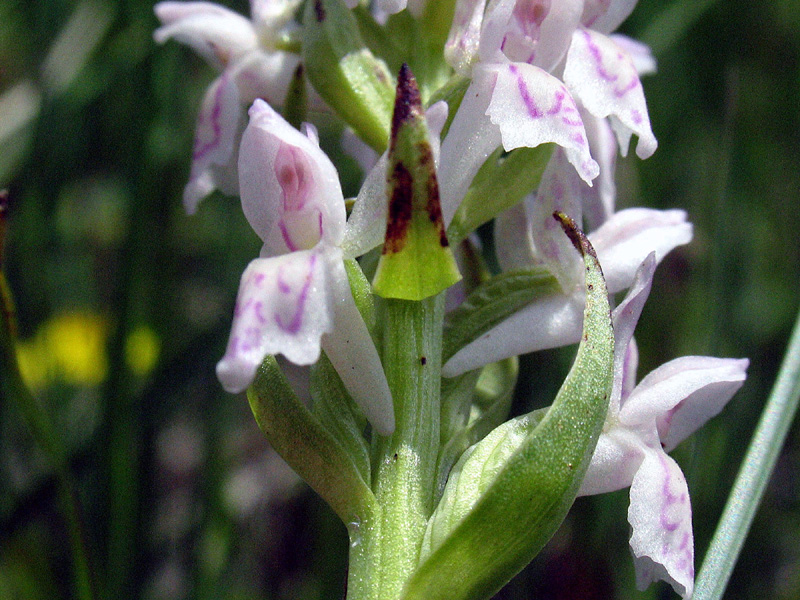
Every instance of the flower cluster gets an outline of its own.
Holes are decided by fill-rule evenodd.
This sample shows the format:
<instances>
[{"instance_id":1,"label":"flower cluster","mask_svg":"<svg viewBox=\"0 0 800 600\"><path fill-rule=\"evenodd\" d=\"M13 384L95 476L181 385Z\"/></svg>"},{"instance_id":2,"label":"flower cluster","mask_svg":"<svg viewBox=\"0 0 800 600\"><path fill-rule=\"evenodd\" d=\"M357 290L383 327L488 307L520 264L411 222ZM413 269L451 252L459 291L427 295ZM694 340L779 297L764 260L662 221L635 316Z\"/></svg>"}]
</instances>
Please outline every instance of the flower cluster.
<instances>
[{"instance_id":1,"label":"flower cluster","mask_svg":"<svg viewBox=\"0 0 800 600\"><path fill-rule=\"evenodd\" d=\"M636 0L458 0L440 64L464 82L462 98L432 104L426 111L443 224L448 226L490 155L549 144L554 148L538 185L516 206L495 213L496 259L504 272L543 268L558 282L555 290L540 296L455 351L441 372L451 378L524 353L578 343L581 337L586 296L583 264L553 215L566 214L585 229L602 267L609 294L630 290L613 315L616 345L612 394L608 417L579 494L602 493L630 486L631 541L640 585L663 578L686 598L693 593L693 546L688 488L679 467L666 453L720 410L744 381L747 361L688 356L665 364L634 387L637 355L633 332L658 262L671 250L692 240L692 228L684 211L638 208L616 211L614 173L617 152L626 156L633 135L637 136L636 154L644 160L657 149L639 76L655 71L655 61L645 46L613 32L633 9ZM324 349L350 394L379 435L391 435L395 425L391 393L370 330L355 304L348 267L383 242L391 216L387 202L387 154L382 155L366 178L348 222L336 168L320 147L315 128L307 123L300 132L276 113L300 64L301 26L295 16L301 0L251 0L251 20L209 2L162 2L155 7L162 25L154 34L159 43L172 38L191 46L222 72L206 92L198 119L191 173L183 198L188 212L195 212L199 201L216 188L240 196L245 216L264 243L260 257L252 261L242 276L229 343L216 372L226 391L246 390L266 355L281 354L296 365L313 365ZM424 18L428 7L424 0L378 0L371 6L378 21L407 8L414 18ZM311 107L330 111L311 88ZM242 112L251 104L246 129Z\"/></svg>"}]
</instances>

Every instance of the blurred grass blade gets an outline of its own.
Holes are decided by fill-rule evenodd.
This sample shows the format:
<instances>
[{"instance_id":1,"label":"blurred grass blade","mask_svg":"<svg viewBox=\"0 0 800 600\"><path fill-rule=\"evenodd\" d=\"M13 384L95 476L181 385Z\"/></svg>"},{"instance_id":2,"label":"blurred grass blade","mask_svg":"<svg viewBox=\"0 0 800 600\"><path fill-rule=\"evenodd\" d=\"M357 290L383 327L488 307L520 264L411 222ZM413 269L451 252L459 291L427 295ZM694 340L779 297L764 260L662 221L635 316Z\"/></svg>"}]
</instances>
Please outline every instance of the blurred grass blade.
<instances>
[{"instance_id":1,"label":"blurred grass blade","mask_svg":"<svg viewBox=\"0 0 800 600\"><path fill-rule=\"evenodd\" d=\"M657 15L639 37L641 41L648 45L656 57L660 57L684 37L687 33L706 12L717 4L718 0L678 0L673 2Z\"/></svg>"},{"instance_id":2,"label":"blurred grass blade","mask_svg":"<svg viewBox=\"0 0 800 600\"><path fill-rule=\"evenodd\" d=\"M715 600L722 597L743 544L796 412L800 398L800 311L798 314L783 363L752 440L701 568L693 596L694 600Z\"/></svg>"},{"instance_id":3,"label":"blurred grass blade","mask_svg":"<svg viewBox=\"0 0 800 600\"><path fill-rule=\"evenodd\" d=\"M37 443L44 452L54 469L58 483L58 496L67 524L73 561L75 597L81 600L91 600L95 597L85 540L82 529L78 501L74 493L74 486L70 475L66 453L62 442L55 430L47 412L30 392L22 379L15 349L16 326L13 300L3 271L2 250L7 224L8 194L0 191L0 307L1 311L0 318L0 402L8 402L19 410Z\"/></svg>"}]
</instances>

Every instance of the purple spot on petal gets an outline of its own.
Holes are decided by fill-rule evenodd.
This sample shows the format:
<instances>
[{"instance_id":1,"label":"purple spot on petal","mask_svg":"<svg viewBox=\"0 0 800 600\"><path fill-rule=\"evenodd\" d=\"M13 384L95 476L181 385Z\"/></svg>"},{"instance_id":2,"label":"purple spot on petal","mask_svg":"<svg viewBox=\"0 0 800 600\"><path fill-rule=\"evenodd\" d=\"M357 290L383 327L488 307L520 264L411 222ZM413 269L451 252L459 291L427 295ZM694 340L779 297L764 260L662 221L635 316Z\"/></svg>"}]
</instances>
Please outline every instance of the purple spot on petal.
<instances>
[{"instance_id":1,"label":"purple spot on petal","mask_svg":"<svg viewBox=\"0 0 800 600\"><path fill-rule=\"evenodd\" d=\"M296 309L289 323L284 323L280 315L276 313L274 316L276 323L281 329L291 334L296 334L299 330L302 324L302 319L304 311L304 307L307 300L313 277L314 268L317 258L317 254L312 254L309 261L309 268L302 288L297 299ZM288 289L292 289L288 285L283 282L279 271L278 279L279 287L283 292L283 285Z\"/></svg>"},{"instance_id":2,"label":"purple spot on petal","mask_svg":"<svg viewBox=\"0 0 800 600\"><path fill-rule=\"evenodd\" d=\"M192 156L194 160L198 160L202 158L209 152L213 150L219 145L222 132L220 122L220 118L222 111L222 97L229 82L227 73L224 73L221 77L220 81L215 91L211 113L207 116L202 109L198 118L198 124L197 128L198 134L208 117L212 135L211 140L204 143L198 135L195 141L195 145Z\"/></svg>"}]
</instances>

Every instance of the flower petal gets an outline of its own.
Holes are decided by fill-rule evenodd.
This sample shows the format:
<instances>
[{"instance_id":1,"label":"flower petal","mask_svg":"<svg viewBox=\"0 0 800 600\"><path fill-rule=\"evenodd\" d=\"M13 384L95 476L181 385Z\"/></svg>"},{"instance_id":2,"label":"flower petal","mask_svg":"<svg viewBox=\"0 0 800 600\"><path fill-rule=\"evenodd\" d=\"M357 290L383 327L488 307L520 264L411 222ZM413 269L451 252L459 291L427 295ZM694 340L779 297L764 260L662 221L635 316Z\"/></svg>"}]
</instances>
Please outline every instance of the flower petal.
<instances>
[{"instance_id":1,"label":"flower petal","mask_svg":"<svg viewBox=\"0 0 800 600\"><path fill-rule=\"evenodd\" d=\"M376 4L379 9L389 14L394 14L399 12L406 8L407 0L377 0Z\"/></svg>"},{"instance_id":2,"label":"flower petal","mask_svg":"<svg viewBox=\"0 0 800 600\"><path fill-rule=\"evenodd\" d=\"M644 458L645 451L638 437L633 433L623 428L613 428L609 431L603 431L600 435L589 466L577 496L585 496L612 492L630 486Z\"/></svg>"},{"instance_id":3,"label":"flower petal","mask_svg":"<svg viewBox=\"0 0 800 600\"><path fill-rule=\"evenodd\" d=\"M634 208L617 212L597 230L588 236L596 251L603 269L610 294L629 288L637 269L646 256L652 252L656 253L656 262L660 262L667 253L676 247L688 243L692 238L692 225L686 222L686 213L681 210L671 210L663 211L641 208Z\"/></svg>"},{"instance_id":4,"label":"flower petal","mask_svg":"<svg viewBox=\"0 0 800 600\"><path fill-rule=\"evenodd\" d=\"M583 294L564 295L556 294L537 300L499 324L483 335L457 352L444 366L442 370L444 376L453 377L481 366L520 354L577 343L582 333L583 313L585 298Z\"/></svg>"},{"instance_id":5,"label":"flower petal","mask_svg":"<svg viewBox=\"0 0 800 600\"><path fill-rule=\"evenodd\" d=\"M262 38L267 34L276 32L292 19L297 8L302 0L250 0L251 16L253 20L257 25Z\"/></svg>"},{"instance_id":6,"label":"flower petal","mask_svg":"<svg viewBox=\"0 0 800 600\"><path fill-rule=\"evenodd\" d=\"M341 257L341 252L336 252L326 257L328 264L328 271L332 287L334 322L333 330L322 338L322 346L352 398L360 407L374 428L382 435L391 435L395 425L392 398L379 355L364 321L355 304Z\"/></svg>"},{"instance_id":7,"label":"flower petal","mask_svg":"<svg viewBox=\"0 0 800 600\"><path fill-rule=\"evenodd\" d=\"M635 275L629 291L623 301L617 306L612 315L615 339L614 376L609 413L615 416L619 413L621 404L626 396L626 387L630 387L635 382L635 357L633 357L634 364L630 364L629 352L634 332L644 305L649 295L656 264L655 253L651 252L641 264ZM626 367L634 372L626 371Z\"/></svg>"},{"instance_id":8,"label":"flower petal","mask_svg":"<svg viewBox=\"0 0 800 600\"><path fill-rule=\"evenodd\" d=\"M264 241L267 252L275 254L311 248L321 240L337 246L344 232L345 212L343 198L336 169L318 145L290 125L264 101L257 99L249 111L250 122L243 135L240 153L239 167L240 187L243 210L252 227Z\"/></svg>"},{"instance_id":9,"label":"flower petal","mask_svg":"<svg viewBox=\"0 0 800 600\"><path fill-rule=\"evenodd\" d=\"M246 389L252 381L256 371L266 355L282 354L289 360L300 365L313 364L319 357L321 336L333 328L333 309L331 299L330 283L326 274L326 258L323 251L316 250L302 251L271 258L260 258L252 261L242 275L229 342L225 355L217 366L217 375L225 390L234 393Z\"/></svg>"},{"instance_id":10,"label":"flower petal","mask_svg":"<svg viewBox=\"0 0 800 600\"><path fill-rule=\"evenodd\" d=\"M523 203L519 203L498 215L494 221L494 232L495 252L500 269L505 272L520 269L526 269L538 264L539 258L534 249L530 223Z\"/></svg>"},{"instance_id":11,"label":"flower petal","mask_svg":"<svg viewBox=\"0 0 800 600\"><path fill-rule=\"evenodd\" d=\"M639 137L636 154L642 159L651 156L658 145L651 128L644 94L635 65L629 56L607 36L587 29L578 29L573 36L573 41L568 53L564 73L564 80L569 88L591 114L599 118L610 117L612 126L617 135L622 154L626 156L631 135L635 132Z\"/></svg>"},{"instance_id":12,"label":"flower petal","mask_svg":"<svg viewBox=\"0 0 800 600\"><path fill-rule=\"evenodd\" d=\"M583 209L584 231L593 231L599 227L614 214L616 194L615 174L617 147L615 135L607 119L599 119L586 112L580 105L579 107L585 127L590 149L592 156L599 165L600 173L591 186L584 185L580 187L580 196Z\"/></svg>"},{"instance_id":13,"label":"flower petal","mask_svg":"<svg viewBox=\"0 0 800 600\"><path fill-rule=\"evenodd\" d=\"M585 0L581 23L586 27L590 27L602 33L609 33L614 30L627 18L634 8L638 0Z\"/></svg>"},{"instance_id":14,"label":"flower petal","mask_svg":"<svg viewBox=\"0 0 800 600\"><path fill-rule=\"evenodd\" d=\"M160 2L154 8L157 17L164 24L154 32L154 38L157 43L163 43L171 38L190 46L213 65L220 69L225 67L230 61L258 47L257 37L250 21L238 13L211 2Z\"/></svg>"},{"instance_id":15,"label":"flower petal","mask_svg":"<svg viewBox=\"0 0 800 600\"><path fill-rule=\"evenodd\" d=\"M514 63L503 65L492 65L486 66L498 74L487 113L491 120L500 130L503 146L508 151L520 147L535 147L542 143L553 142L564 148L567 158L587 184L599 174L599 167L591 157L583 123L574 101L564 84L541 69L525 63Z\"/></svg>"},{"instance_id":16,"label":"flower petal","mask_svg":"<svg viewBox=\"0 0 800 600\"><path fill-rule=\"evenodd\" d=\"M651 51L650 47L642 42L621 34L613 34L609 36L614 43L626 52L633 62L639 76L656 73L657 69L657 62Z\"/></svg>"},{"instance_id":17,"label":"flower petal","mask_svg":"<svg viewBox=\"0 0 800 600\"><path fill-rule=\"evenodd\" d=\"M633 531L630 542L636 568L638 589L643 590L652 582L662 580L668 582L678 594L687 599L692 595L694 581L694 559L690 501L686 481L680 468L675 461L659 449L646 451L644 459L631 484L628 519Z\"/></svg>"},{"instance_id":18,"label":"flower petal","mask_svg":"<svg viewBox=\"0 0 800 600\"><path fill-rule=\"evenodd\" d=\"M446 61L460 74L464 76L470 76L473 62L477 59L481 36L481 32L486 4L486 0L459 0L456 4L454 17L444 51Z\"/></svg>"},{"instance_id":19,"label":"flower petal","mask_svg":"<svg viewBox=\"0 0 800 600\"><path fill-rule=\"evenodd\" d=\"M241 110L238 89L234 82L232 72L227 70L209 86L204 98L197 121L189 181L184 191L184 204L188 214L194 214L200 201L218 186L231 195L238 193L235 174L236 148L240 130Z\"/></svg>"},{"instance_id":20,"label":"flower petal","mask_svg":"<svg viewBox=\"0 0 800 600\"><path fill-rule=\"evenodd\" d=\"M740 360L709 357L689 356L676 359L664 364L647 375L633 391L623 406L621 419L633 426L642 423L656 422L661 443L666 451L671 450L714 416L718 414L744 382L749 361L745 359Z\"/></svg>"}]
</instances>

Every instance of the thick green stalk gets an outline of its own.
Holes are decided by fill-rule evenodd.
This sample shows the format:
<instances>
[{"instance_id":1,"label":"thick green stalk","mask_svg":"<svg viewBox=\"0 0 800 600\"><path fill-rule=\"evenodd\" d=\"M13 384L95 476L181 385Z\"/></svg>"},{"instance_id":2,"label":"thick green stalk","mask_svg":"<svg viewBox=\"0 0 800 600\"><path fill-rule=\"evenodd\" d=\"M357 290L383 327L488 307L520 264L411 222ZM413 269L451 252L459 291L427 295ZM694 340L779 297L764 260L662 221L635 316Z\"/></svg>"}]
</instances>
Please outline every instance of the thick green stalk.
<instances>
[{"instance_id":1,"label":"thick green stalk","mask_svg":"<svg viewBox=\"0 0 800 600\"><path fill-rule=\"evenodd\" d=\"M374 584L369 595L357 596L349 591L348 598L390 600L398 598L405 583L416 567L427 520L432 513L439 437L441 363L441 337L445 295L441 294L421 301L386 300L384 309L383 363L395 403L396 429L391 436L379 440L374 490L382 510L380 526L373 524L365 528L361 543L373 543L378 538L380 552L358 564L353 564L353 553L351 549L351 577L371 577ZM378 573L353 574L357 568ZM371 552L377 550L377 546L369 546Z\"/></svg>"}]
</instances>

